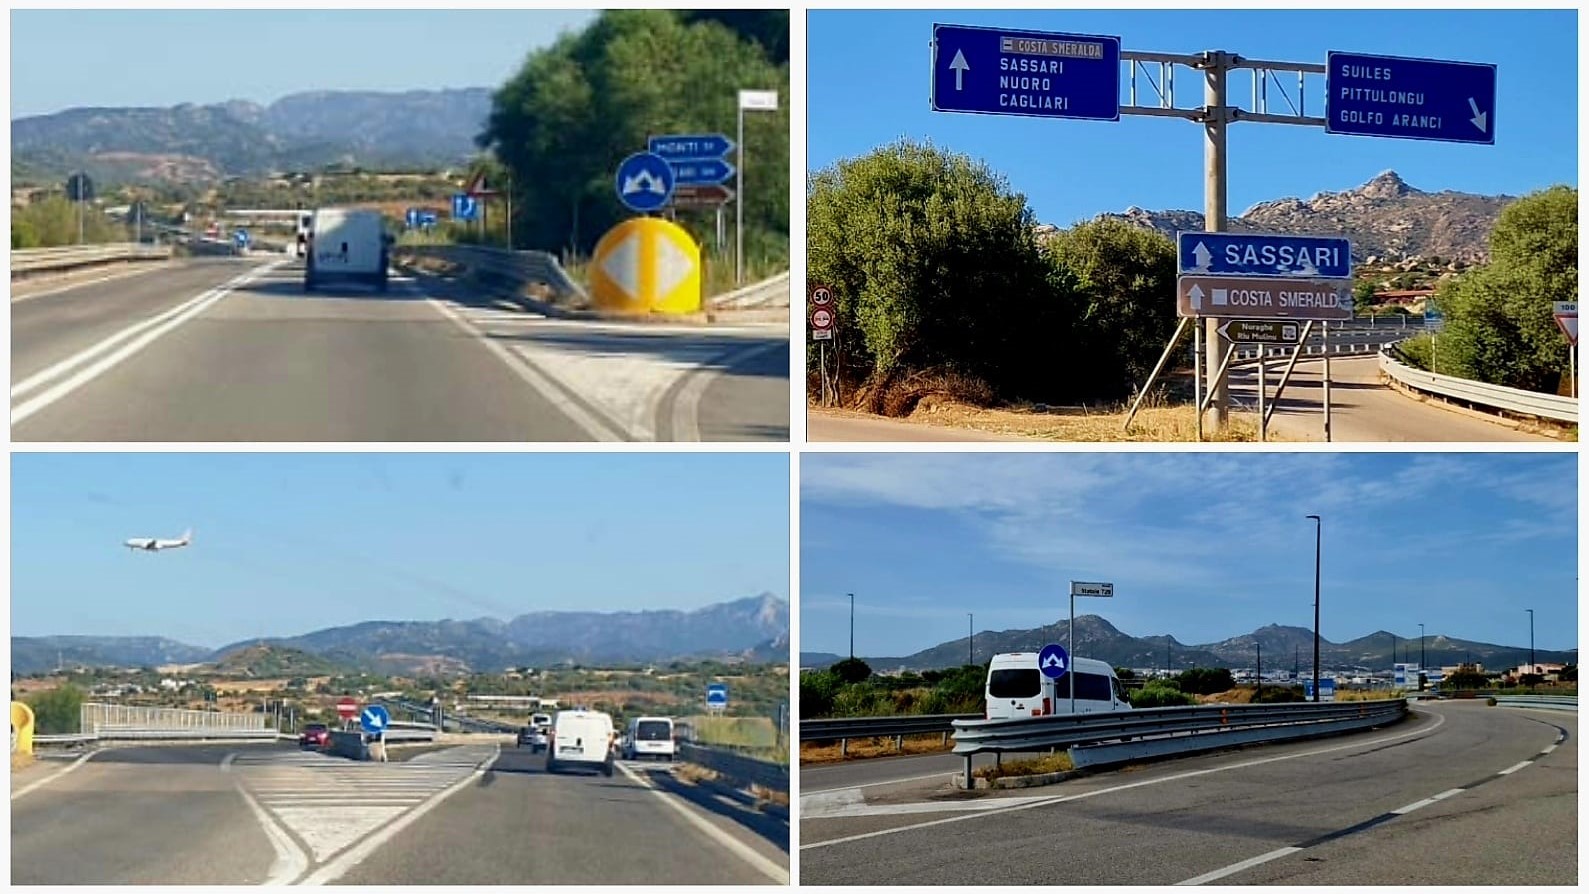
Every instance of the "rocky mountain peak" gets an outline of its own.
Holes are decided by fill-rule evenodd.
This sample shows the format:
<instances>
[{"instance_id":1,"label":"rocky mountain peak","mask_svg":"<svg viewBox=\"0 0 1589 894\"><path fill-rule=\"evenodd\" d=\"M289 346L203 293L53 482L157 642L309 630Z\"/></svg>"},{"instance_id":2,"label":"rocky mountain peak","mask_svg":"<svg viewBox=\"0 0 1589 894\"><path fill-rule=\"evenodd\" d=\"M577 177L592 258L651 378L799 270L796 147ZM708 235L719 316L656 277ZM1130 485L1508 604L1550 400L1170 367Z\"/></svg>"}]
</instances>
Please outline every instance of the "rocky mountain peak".
<instances>
[{"instance_id":1,"label":"rocky mountain peak","mask_svg":"<svg viewBox=\"0 0 1589 894\"><path fill-rule=\"evenodd\" d=\"M1410 195L1421 195L1425 193L1407 184L1394 170L1386 170L1352 192L1369 199L1393 199Z\"/></svg>"}]
</instances>

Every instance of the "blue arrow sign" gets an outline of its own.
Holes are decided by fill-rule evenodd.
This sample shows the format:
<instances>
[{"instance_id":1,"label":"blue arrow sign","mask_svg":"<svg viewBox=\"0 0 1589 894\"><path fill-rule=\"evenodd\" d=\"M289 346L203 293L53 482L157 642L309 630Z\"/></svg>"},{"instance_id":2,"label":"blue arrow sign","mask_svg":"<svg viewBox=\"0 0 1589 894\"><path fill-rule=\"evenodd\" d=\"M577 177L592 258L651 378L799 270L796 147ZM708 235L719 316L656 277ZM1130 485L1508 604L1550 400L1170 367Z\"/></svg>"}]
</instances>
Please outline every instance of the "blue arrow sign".
<instances>
[{"instance_id":1,"label":"blue arrow sign","mask_svg":"<svg viewBox=\"0 0 1589 894\"><path fill-rule=\"evenodd\" d=\"M437 225L438 220L438 216L436 212L428 210L423 210L419 213L418 220L419 225L423 227L433 227Z\"/></svg>"},{"instance_id":2,"label":"blue arrow sign","mask_svg":"<svg viewBox=\"0 0 1589 894\"><path fill-rule=\"evenodd\" d=\"M703 159L701 160L675 161L671 163L676 185L710 185L723 183L732 178L735 172L734 166L724 161L715 159Z\"/></svg>"},{"instance_id":3,"label":"blue arrow sign","mask_svg":"<svg viewBox=\"0 0 1589 894\"><path fill-rule=\"evenodd\" d=\"M247 247L249 243L250 239L248 232L244 229L240 229L234 230L233 239L236 245L240 247Z\"/></svg>"},{"instance_id":4,"label":"blue arrow sign","mask_svg":"<svg viewBox=\"0 0 1589 894\"><path fill-rule=\"evenodd\" d=\"M673 168L667 160L656 154L642 151L629 156L621 163L616 172L615 183L618 196L621 202L634 211L643 212L655 211L665 206L671 198L675 182Z\"/></svg>"},{"instance_id":5,"label":"blue arrow sign","mask_svg":"<svg viewBox=\"0 0 1589 894\"><path fill-rule=\"evenodd\" d=\"M360 723L363 731L374 734L383 732L390 724L390 719L387 709L380 705L371 705L364 708L360 715Z\"/></svg>"},{"instance_id":6,"label":"blue arrow sign","mask_svg":"<svg viewBox=\"0 0 1589 894\"><path fill-rule=\"evenodd\" d=\"M1470 143L1493 144L1495 140L1496 65L1336 52L1327 53L1326 96L1326 131L1330 133Z\"/></svg>"},{"instance_id":7,"label":"blue arrow sign","mask_svg":"<svg viewBox=\"0 0 1589 894\"><path fill-rule=\"evenodd\" d=\"M1114 37L935 24L930 108L939 111L1099 120L1119 120L1120 38Z\"/></svg>"},{"instance_id":8,"label":"blue arrow sign","mask_svg":"<svg viewBox=\"0 0 1589 894\"><path fill-rule=\"evenodd\" d=\"M406 226L411 229L416 228L419 224L419 210L415 208L410 208L406 210L405 217Z\"/></svg>"},{"instance_id":9,"label":"blue arrow sign","mask_svg":"<svg viewBox=\"0 0 1589 894\"><path fill-rule=\"evenodd\" d=\"M466 193L455 193L452 198L452 215L455 220L470 221L474 220L478 217L479 209L479 203L477 198Z\"/></svg>"},{"instance_id":10,"label":"blue arrow sign","mask_svg":"<svg viewBox=\"0 0 1589 894\"><path fill-rule=\"evenodd\" d=\"M735 148L735 143L723 134L703 134L699 135L667 135L651 137L648 142L648 151L669 161L676 161L700 159L717 159L725 156Z\"/></svg>"},{"instance_id":11,"label":"blue arrow sign","mask_svg":"<svg viewBox=\"0 0 1589 894\"><path fill-rule=\"evenodd\" d=\"M725 707L728 703L728 689L726 684L716 683L707 685L706 701L709 706L720 707Z\"/></svg>"},{"instance_id":12,"label":"blue arrow sign","mask_svg":"<svg viewBox=\"0 0 1589 894\"><path fill-rule=\"evenodd\" d=\"M1350 241L1344 238L1258 234L1179 232L1177 241L1179 273L1186 274L1325 278L1350 278L1352 269Z\"/></svg>"},{"instance_id":13,"label":"blue arrow sign","mask_svg":"<svg viewBox=\"0 0 1589 894\"><path fill-rule=\"evenodd\" d=\"M1038 652L1038 663L1040 672L1045 676L1053 679L1057 679L1065 675L1070 670L1070 660L1064 648L1057 644L1047 644Z\"/></svg>"}]
</instances>

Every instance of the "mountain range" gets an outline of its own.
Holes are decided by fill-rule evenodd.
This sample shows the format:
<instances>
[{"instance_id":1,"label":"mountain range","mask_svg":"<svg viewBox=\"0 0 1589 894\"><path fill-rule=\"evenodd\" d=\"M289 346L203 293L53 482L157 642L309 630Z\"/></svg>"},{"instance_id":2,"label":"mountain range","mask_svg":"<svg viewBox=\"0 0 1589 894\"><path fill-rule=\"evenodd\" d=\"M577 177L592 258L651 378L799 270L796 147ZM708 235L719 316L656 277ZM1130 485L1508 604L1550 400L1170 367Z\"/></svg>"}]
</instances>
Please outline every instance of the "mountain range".
<instances>
[{"instance_id":1,"label":"mountain range","mask_svg":"<svg viewBox=\"0 0 1589 894\"><path fill-rule=\"evenodd\" d=\"M206 662L223 664L230 655L264 646L298 650L341 666L390 673L457 673L569 662L587 664L653 663L685 658L735 658L758 662L788 662L789 618L787 601L766 593L691 611L667 610L631 612L533 612L505 621L493 618L432 621L371 621L319 630L294 637L251 639L211 650L156 637L12 637L13 672L34 673L65 665L139 667Z\"/></svg>"},{"instance_id":2,"label":"mountain range","mask_svg":"<svg viewBox=\"0 0 1589 894\"><path fill-rule=\"evenodd\" d=\"M13 178L46 179L81 169L100 180L209 182L227 177L316 168L330 164L369 168L406 169L443 167L464 162L477 151L474 140L484 127L492 101L488 87L397 92L351 91L317 91L291 94L264 106L240 99L217 104L135 108L75 108L51 114L12 120Z\"/></svg>"},{"instance_id":3,"label":"mountain range","mask_svg":"<svg viewBox=\"0 0 1589 894\"><path fill-rule=\"evenodd\" d=\"M1438 258L1446 262L1480 263L1488 259L1489 237L1500 211L1516 197L1479 195L1452 191L1427 192L1409 185L1394 171L1387 170L1359 187L1341 192L1321 192L1308 199L1292 197L1262 202L1227 220L1228 231L1347 236L1351 239L1354 259L1360 263L1372 258L1392 261L1415 257ZM1204 218L1201 212L1185 210L1154 211L1133 207L1124 212L1100 215L1161 232L1173 239L1177 231L1203 231Z\"/></svg>"},{"instance_id":4,"label":"mountain range","mask_svg":"<svg viewBox=\"0 0 1589 894\"><path fill-rule=\"evenodd\" d=\"M1077 616L1073 653L1102 660L1113 665L1138 668L1252 667L1260 646L1265 667L1289 667L1298 661L1310 667L1314 635L1309 628L1272 625L1210 644L1184 644L1172 635L1137 637L1122 632L1100 616ZM1387 669L1396 661L1420 662L1419 639L1398 636L1386 631L1379 631L1338 644L1321 638L1320 664L1323 669L1348 670L1355 668ZM1528 662L1529 649L1464 640L1432 633L1423 640L1422 651L1430 667L1474 661L1492 670ZM1069 644L1068 620L1039 628L980 632L975 635L975 658L983 662L994 653L1036 651L1048 643ZM868 657L864 659L876 672L897 669L923 670L960 666L967 661L967 640L959 637L904 657ZM825 667L843 657L831 653L803 653L799 656L801 668ZM1538 662L1576 662L1576 651L1535 650Z\"/></svg>"}]
</instances>

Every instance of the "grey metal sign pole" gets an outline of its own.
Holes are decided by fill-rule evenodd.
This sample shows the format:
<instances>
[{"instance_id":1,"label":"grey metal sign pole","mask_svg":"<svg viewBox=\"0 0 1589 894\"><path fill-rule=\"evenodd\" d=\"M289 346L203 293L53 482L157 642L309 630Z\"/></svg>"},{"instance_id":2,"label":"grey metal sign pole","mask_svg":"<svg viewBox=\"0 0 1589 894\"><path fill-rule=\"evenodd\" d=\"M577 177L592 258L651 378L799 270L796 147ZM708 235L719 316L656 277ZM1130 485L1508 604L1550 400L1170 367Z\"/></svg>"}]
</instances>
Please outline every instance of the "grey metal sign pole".
<instances>
[{"instance_id":1,"label":"grey metal sign pole","mask_svg":"<svg viewBox=\"0 0 1589 894\"><path fill-rule=\"evenodd\" d=\"M738 115L738 124L736 150L737 154L737 162L735 174L736 238L735 263L735 286L741 285L743 281L743 214L745 197L743 181L745 166L745 142L744 127L745 109L742 95L737 103Z\"/></svg>"},{"instance_id":2,"label":"grey metal sign pole","mask_svg":"<svg viewBox=\"0 0 1589 894\"><path fill-rule=\"evenodd\" d=\"M1226 228L1228 170L1227 157L1227 126L1230 119L1230 111L1226 103L1227 75L1233 59L1231 54L1221 51L1210 51L1204 54L1205 84L1205 231L1222 233ZM1228 383L1214 368L1225 351L1225 339L1219 331L1220 319L1209 318L1204 321L1202 336L1205 340L1204 361L1207 365L1208 388L1213 408L1213 427L1217 433L1228 427L1229 403ZM1198 416L1201 423L1202 411L1199 404Z\"/></svg>"}]
</instances>

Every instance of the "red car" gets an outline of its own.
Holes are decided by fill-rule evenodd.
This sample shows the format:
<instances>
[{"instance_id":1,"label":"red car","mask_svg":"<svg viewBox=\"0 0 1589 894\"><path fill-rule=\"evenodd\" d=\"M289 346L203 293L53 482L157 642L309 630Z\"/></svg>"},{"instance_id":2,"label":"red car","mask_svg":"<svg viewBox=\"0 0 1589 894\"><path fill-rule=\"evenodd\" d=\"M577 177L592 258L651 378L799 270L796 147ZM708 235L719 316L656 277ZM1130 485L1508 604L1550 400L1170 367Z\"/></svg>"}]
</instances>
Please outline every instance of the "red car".
<instances>
[{"instance_id":1,"label":"red car","mask_svg":"<svg viewBox=\"0 0 1589 894\"><path fill-rule=\"evenodd\" d=\"M310 748L321 749L327 747L329 743L329 730L326 724L313 723L305 725L299 739L299 748Z\"/></svg>"}]
</instances>

